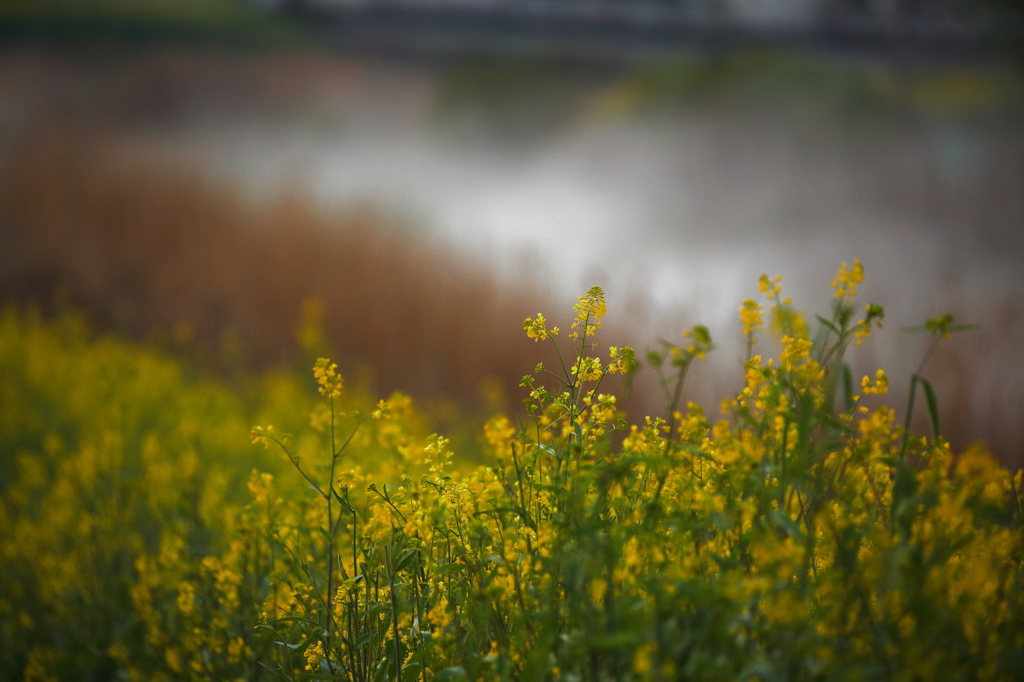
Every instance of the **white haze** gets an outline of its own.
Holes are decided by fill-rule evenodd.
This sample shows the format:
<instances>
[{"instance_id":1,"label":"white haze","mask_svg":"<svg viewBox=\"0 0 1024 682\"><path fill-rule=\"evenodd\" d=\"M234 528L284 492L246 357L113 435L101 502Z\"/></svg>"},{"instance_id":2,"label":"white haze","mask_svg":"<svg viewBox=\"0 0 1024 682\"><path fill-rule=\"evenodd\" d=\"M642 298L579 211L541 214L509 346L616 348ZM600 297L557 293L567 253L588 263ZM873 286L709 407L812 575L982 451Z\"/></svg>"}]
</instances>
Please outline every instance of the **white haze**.
<instances>
[{"instance_id":1,"label":"white haze","mask_svg":"<svg viewBox=\"0 0 1024 682\"><path fill-rule=\"evenodd\" d=\"M507 138L484 114L438 115L434 97L437 72L431 68L369 64L341 83L332 101L283 115L254 111L249 117L197 115L166 145L199 153L210 167L244 183L257 196L297 187L330 207L369 202L488 264L495 272L514 277L523 259L543 262L552 288L568 297L599 281L613 296L640 291L666 310L682 308L712 325L724 324L741 300L756 293L756 277L763 271L783 273L798 303L820 307L827 303L828 285L839 262L861 258L869 275L866 291L892 305L892 317L908 324L937 313L941 302L966 303L996 294L1024 293L1024 206L1022 166L1018 150L1005 149L997 133L944 120L924 120L903 131L887 125L819 121L787 110L697 111L653 116L600 114L583 109L570 124Z\"/></svg>"}]
</instances>

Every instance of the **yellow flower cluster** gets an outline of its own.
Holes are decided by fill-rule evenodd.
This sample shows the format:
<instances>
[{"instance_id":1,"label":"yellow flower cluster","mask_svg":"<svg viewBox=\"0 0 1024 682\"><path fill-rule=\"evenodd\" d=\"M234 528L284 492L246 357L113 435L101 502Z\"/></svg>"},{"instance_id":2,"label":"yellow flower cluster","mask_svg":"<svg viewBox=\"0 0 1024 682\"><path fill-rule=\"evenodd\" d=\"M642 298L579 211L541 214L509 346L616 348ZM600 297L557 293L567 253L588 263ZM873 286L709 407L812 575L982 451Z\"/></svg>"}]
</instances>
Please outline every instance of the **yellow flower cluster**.
<instances>
[{"instance_id":1,"label":"yellow flower cluster","mask_svg":"<svg viewBox=\"0 0 1024 682\"><path fill-rule=\"evenodd\" d=\"M759 291L766 294L770 297L778 296L781 292L781 285L782 275L776 275L774 279L770 278L767 273L763 273L760 277L759 282Z\"/></svg>"},{"instance_id":2,"label":"yellow flower cluster","mask_svg":"<svg viewBox=\"0 0 1024 682\"><path fill-rule=\"evenodd\" d=\"M609 346L610 363L605 370L609 373L613 373L626 374L635 368L636 364L636 358L634 350L628 346L621 349L615 346Z\"/></svg>"},{"instance_id":3,"label":"yellow flower cluster","mask_svg":"<svg viewBox=\"0 0 1024 682\"><path fill-rule=\"evenodd\" d=\"M606 307L603 290L597 286L593 286L585 296L581 297L573 308L576 312L572 325L573 330L580 329L571 333L571 338L577 339L590 337L595 334L597 330L603 326L601 319L606 313Z\"/></svg>"},{"instance_id":4,"label":"yellow flower cluster","mask_svg":"<svg viewBox=\"0 0 1024 682\"><path fill-rule=\"evenodd\" d=\"M604 311L603 291L592 289L576 307L580 350L558 375L543 368L523 381L530 396L525 416L496 415L483 428L482 454L467 455L459 440L428 433L424 416L402 393L372 404L363 422L333 363L323 358L314 369L322 404L303 403L298 388L278 386L258 414L297 434L285 440L271 427L252 429L252 443L276 448L237 451L242 409L223 396L202 398L173 371L150 358L89 360L111 349L98 347L61 355L58 332L37 338L0 317L0 371L26 395L51 397L44 411L23 400L11 403L24 453L16 458L14 481L0 499L0 572L0 633L11 646L0 649L0 677L66 680L100 667L126 679L255 679L274 670L287 679L397 680L730 679L861 680L884 674L895 679L1017 679L1024 648L1023 474L1008 472L978 447L955 457L946 441L907 435L888 406L869 409L860 398L887 392L889 379L880 369L836 412L844 352L855 336L845 306L836 307L813 344L780 294L780 279L760 281L783 317L779 358L751 356L744 365L744 383L714 425L699 405L681 401L686 368L713 348L707 328L694 327L684 348L668 344L647 358L661 372L669 403L664 413L628 423L604 378L636 367L632 349L610 347L608 365L586 353ZM77 368L98 384L119 364L131 364L119 405L81 397L53 374ZM743 327L748 339L760 324L760 309L750 301ZM525 326L530 338L552 338L541 315ZM70 413L62 429L35 427L63 409ZM844 282L846 299L859 281L857 263ZM171 412L166 432L147 426ZM89 425L72 439L68 423ZM241 480L230 466L246 461Z\"/></svg>"},{"instance_id":5,"label":"yellow flower cluster","mask_svg":"<svg viewBox=\"0 0 1024 682\"><path fill-rule=\"evenodd\" d=\"M842 263L831 286L835 289L833 297L842 300L857 297L857 286L864 281L864 272L862 264L859 260L855 260L852 268L848 268L847 262Z\"/></svg>"},{"instance_id":6,"label":"yellow flower cluster","mask_svg":"<svg viewBox=\"0 0 1024 682\"><path fill-rule=\"evenodd\" d=\"M781 340L783 348L781 356L782 365L786 370L791 370L810 361L809 353L813 343L809 339L801 338L792 338L784 335Z\"/></svg>"},{"instance_id":7,"label":"yellow flower cluster","mask_svg":"<svg viewBox=\"0 0 1024 682\"><path fill-rule=\"evenodd\" d=\"M523 327L529 337L537 341L546 340L558 334L560 330L556 326L549 331L546 326L546 320L542 314L538 313L536 319L532 318L528 318L523 322Z\"/></svg>"},{"instance_id":8,"label":"yellow flower cluster","mask_svg":"<svg viewBox=\"0 0 1024 682\"><path fill-rule=\"evenodd\" d=\"M861 383L862 393L867 395L872 394L884 394L888 392L889 380L885 373L882 369L877 369L876 376L874 383L868 376L864 376Z\"/></svg>"},{"instance_id":9,"label":"yellow flower cluster","mask_svg":"<svg viewBox=\"0 0 1024 682\"><path fill-rule=\"evenodd\" d=\"M321 672L321 664L325 659L325 653L322 642L318 641L307 648L304 653L306 661L306 670L316 673Z\"/></svg>"},{"instance_id":10,"label":"yellow flower cluster","mask_svg":"<svg viewBox=\"0 0 1024 682\"><path fill-rule=\"evenodd\" d=\"M749 339L749 343L753 344L758 340L753 335L762 328L762 324L763 308L753 299L746 299L739 310L740 314L740 319L743 326L742 334Z\"/></svg>"},{"instance_id":11,"label":"yellow flower cluster","mask_svg":"<svg viewBox=\"0 0 1024 682\"><path fill-rule=\"evenodd\" d=\"M365 485L376 495L366 522L345 529L364 548L359 579L383 586L401 578L408 595L397 600L392 588L372 594L353 582L334 600L346 629L323 659L347 670L345 647L361 614L365 635L382 643L380 661L399 660L413 672L446 670L474 659L481 679L538 679L595 670L627 670L632 679L655 680L697 663L675 644L699 631L710 651L735 651L736 642L750 642L784 661L813 661L817 671L842 679L861 676L881 665L902 666L915 676L987 670L991 679L1011 679L998 660L1015 645L980 626L983 611L1010 624L1013 610L985 611L1007 599L1010 575L1024 562L1024 539L992 526L980 531L976 515L958 522L972 497L964 476L983 479L986 499L1002 501L1017 483L979 454L954 473L946 445L912 439L918 470L899 463L900 433L890 409L863 410L857 426L825 435L836 423L824 401L827 368L812 360L813 343L800 334L783 336L780 362L752 357L746 366L746 385L734 401L734 420L709 425L698 405L672 413L672 422L652 416L631 427L617 449L606 438L617 405L613 395L578 390L580 381L600 381L607 368L582 353L565 378L564 390L549 391L524 380L538 406L534 426L517 430L506 416L492 418L484 431L497 465L467 471L452 465L444 438L427 439L431 475L389 491L362 479L346 479L347 491ZM938 664L928 647L939 631L965 614L966 646ZM906 543L925 553L936 577L918 583L910 576ZM684 364L711 342L694 331L687 349L671 347L665 357ZM862 383L862 394L884 394L889 380L882 370ZM880 622L898 637L899 646L876 646ZM545 644L540 628L555 628L567 646ZM720 624L703 620L714 602L728 614ZM949 546L960 547L957 556L982 558L943 563ZM907 489L932 490L909 507ZM805 651L786 644L799 636L812 642ZM339 568L346 575L356 574L355 556ZM650 628L672 633L667 639L649 637ZM307 595L306 617L313 615L316 601ZM894 584L891 565L904 565ZM778 296L778 279L769 288Z\"/></svg>"},{"instance_id":12,"label":"yellow flower cluster","mask_svg":"<svg viewBox=\"0 0 1024 682\"><path fill-rule=\"evenodd\" d=\"M318 390L321 395L331 398L337 398L341 396L343 381L341 376L337 372L337 364L331 362L325 358L319 358L316 362L313 369L315 379L318 385Z\"/></svg>"}]
</instances>

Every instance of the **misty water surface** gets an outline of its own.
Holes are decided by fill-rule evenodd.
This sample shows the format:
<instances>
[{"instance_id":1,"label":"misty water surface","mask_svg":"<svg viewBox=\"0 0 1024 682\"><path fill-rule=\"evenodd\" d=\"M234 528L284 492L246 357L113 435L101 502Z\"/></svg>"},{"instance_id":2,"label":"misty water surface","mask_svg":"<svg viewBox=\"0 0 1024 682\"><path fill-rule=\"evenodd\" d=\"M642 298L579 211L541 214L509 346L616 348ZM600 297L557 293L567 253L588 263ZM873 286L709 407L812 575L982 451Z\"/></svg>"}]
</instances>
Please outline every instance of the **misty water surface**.
<instances>
[{"instance_id":1,"label":"misty water surface","mask_svg":"<svg viewBox=\"0 0 1024 682\"><path fill-rule=\"evenodd\" d=\"M612 296L641 291L663 307L680 308L710 323L721 323L750 294L761 271L780 272L809 305L823 305L837 264L860 257L869 273L865 292L892 306L892 318L908 322L935 313L942 302L963 305L1024 291L1024 176L1019 133L952 113L918 114L899 120L879 115L815 110L812 101L671 108L657 111L608 111L615 86L595 86L576 99L556 121L541 118L531 127L528 112L509 125L499 112L470 104L439 106L440 70L408 64L368 62L354 65L327 98L314 99L291 110L218 113L214 107L190 116L170 140L199 154L215 170L246 183L254 196L295 188L330 206L370 202L416 229L429 231L509 276L525 261L542 262L552 287L569 295L599 281Z\"/></svg>"}]
</instances>

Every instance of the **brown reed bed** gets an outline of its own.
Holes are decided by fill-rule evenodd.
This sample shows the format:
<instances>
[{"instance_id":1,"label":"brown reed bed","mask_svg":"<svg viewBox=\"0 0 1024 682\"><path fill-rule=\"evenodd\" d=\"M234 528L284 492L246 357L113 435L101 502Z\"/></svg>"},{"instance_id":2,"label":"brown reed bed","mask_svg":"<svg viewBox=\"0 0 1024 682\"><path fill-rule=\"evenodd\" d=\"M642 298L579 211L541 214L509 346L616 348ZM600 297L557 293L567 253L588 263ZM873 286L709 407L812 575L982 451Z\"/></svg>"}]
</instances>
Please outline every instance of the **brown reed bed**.
<instances>
[{"instance_id":1,"label":"brown reed bed","mask_svg":"<svg viewBox=\"0 0 1024 682\"><path fill-rule=\"evenodd\" d=\"M537 359L538 349L518 332L524 317L546 307L542 295L525 287L504 290L481 268L403 228L386 222L367 208L336 215L322 214L297 197L284 195L259 209L245 203L233 190L204 181L197 173L114 160L99 140L87 141L51 131L19 146L0 170L0 229L5 246L0 257L0 294L5 300L46 301L61 289L104 326L143 340L158 335L188 340L202 358L215 361L227 355L251 368L292 362L303 355L298 331L312 316L321 318L329 349L347 369L370 368L376 391L400 388L417 395L448 396L465 403L477 402L482 378L513 387Z\"/></svg>"}]
</instances>

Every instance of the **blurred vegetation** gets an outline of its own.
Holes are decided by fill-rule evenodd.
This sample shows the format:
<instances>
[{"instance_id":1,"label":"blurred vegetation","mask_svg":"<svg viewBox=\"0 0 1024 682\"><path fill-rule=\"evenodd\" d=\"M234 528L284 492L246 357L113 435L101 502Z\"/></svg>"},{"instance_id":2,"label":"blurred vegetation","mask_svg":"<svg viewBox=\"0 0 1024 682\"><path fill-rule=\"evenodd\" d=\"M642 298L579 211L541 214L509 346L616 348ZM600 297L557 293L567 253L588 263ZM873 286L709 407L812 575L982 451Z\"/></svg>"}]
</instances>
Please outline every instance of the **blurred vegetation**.
<instances>
[{"instance_id":1,"label":"blurred vegetation","mask_svg":"<svg viewBox=\"0 0 1024 682\"><path fill-rule=\"evenodd\" d=\"M523 323L529 337L547 344L560 338L566 364L539 365L525 379L525 413L498 413L482 431L490 453L486 466L474 466L459 447L434 433L410 399L400 393L374 403L361 387L343 379L329 359L316 360L313 381L293 375L254 376L230 389L149 348L93 333L78 312L66 310L47 321L32 309L0 313L0 574L0 677L29 680L133 679L539 680L698 680L1015 679L1024 659L1024 534L1021 477L998 466L979 445L957 456L941 436L932 390L918 370L933 431L927 438L896 425L894 410L878 402L889 386L883 371L855 382L843 360L845 349L869 337L883 311L854 305L863 270L857 263L838 272L832 311L812 341L809 324L781 293L780 278L760 280L770 311L751 298L741 311L748 351L744 387L721 406L727 418L713 422L700 406L678 402L688 369L715 348L703 326L648 356L666 387L664 415L630 422L607 390L604 377L637 368L629 348L593 349L606 307L599 287L580 299L562 336L540 315ZM763 325L781 335L781 356L769 360L755 354ZM947 315L924 326L937 343L956 327Z\"/></svg>"},{"instance_id":2,"label":"blurred vegetation","mask_svg":"<svg viewBox=\"0 0 1024 682\"><path fill-rule=\"evenodd\" d=\"M50 44L106 42L143 45L165 42L187 45L215 45L238 48L296 48L313 44L308 30L296 22L280 17L273 17L252 3L231 0L0 0L0 38L9 43L43 43Z\"/></svg>"},{"instance_id":3,"label":"blurred vegetation","mask_svg":"<svg viewBox=\"0 0 1024 682\"><path fill-rule=\"evenodd\" d=\"M752 106L760 110L779 109L835 119L878 118L887 120L908 114L920 117L951 116L1006 122L1016 121L1024 109L1024 75L997 60L961 65L919 65L908 68L888 63L884 58L848 63L794 50L749 48L714 54L685 53L673 58L643 60L621 65L590 65L561 61L501 59L485 60L456 60L445 71L438 95L442 110L484 112L502 129L511 125L556 126L591 115L616 116L657 113L669 114L684 109Z\"/></svg>"},{"instance_id":4,"label":"blurred vegetation","mask_svg":"<svg viewBox=\"0 0 1024 682\"><path fill-rule=\"evenodd\" d=\"M752 298L741 309L748 347L745 387L721 406L728 418L713 422L699 405L680 406L680 390L690 366L715 348L707 329L694 326L683 343L648 354L666 387L665 417L629 422L603 388L605 376L636 367L632 350L609 346L605 362L592 342L606 310L602 289L594 287L576 304L570 333L561 335L542 314L523 322L528 337L560 346L562 362L524 377L526 416L517 423L499 415L485 427L496 463L473 470L460 469L444 438L429 437L424 448L401 448L390 479L355 469L335 475L335 463L348 457L348 445L322 453L321 476L302 521L283 512L270 485L260 490L292 558L284 572L293 597L261 618L259 628L279 644L268 666L282 679L310 676L338 680L817 680L1014 679L1024 658L1020 611L1024 544L1020 497L1022 477L999 467L979 446L955 457L941 436L929 387L933 438L920 437L894 425L894 411L871 400L889 390L884 371L855 382L843 360L845 349L866 339L884 314L880 307L853 304L864 272L857 262L836 275L832 312L811 341L808 323L781 294L780 278L760 278L783 353L776 359L754 355L765 309ZM332 413L337 381L325 360L317 370L323 400ZM294 445L269 427L256 427L253 441L294 453ZM936 343L955 329L950 317L927 322ZM375 418L402 423L391 403L382 402Z\"/></svg>"},{"instance_id":5,"label":"blurred vegetation","mask_svg":"<svg viewBox=\"0 0 1024 682\"><path fill-rule=\"evenodd\" d=\"M285 431L304 432L312 409L310 376L285 373L248 374L230 386L208 379L189 362L172 359L153 345L143 346L94 332L81 313L66 307L47 320L35 309L6 308L0 315L0 570L0 631L6 643L0 654L0 679L114 679L119 671L134 670L133 679L160 679L177 668L165 647L195 644L194 628L202 628L202 649L205 668L188 671L189 677L212 679L248 678L259 669L252 655L262 647L253 631L261 602L270 589L265 539L245 511L252 497L247 484L254 472L278 473L285 462L248 442L249 425L272 417ZM372 410L370 394L350 384L340 408ZM410 414L405 427L423 436L427 422ZM196 609L189 609L182 594L186 584L195 588ZM154 632L155 619L166 617L174 624ZM245 570L245 584L231 582ZM165 583L153 585L151 571ZM367 462L377 456L366 450Z\"/></svg>"},{"instance_id":6,"label":"blurred vegetation","mask_svg":"<svg viewBox=\"0 0 1024 682\"><path fill-rule=\"evenodd\" d=\"M755 102L762 106L774 103L810 107L820 112L834 115L879 114L891 115L906 110L924 114L941 110L972 113L1017 111L1024 102L1022 82L1010 72L994 67L920 67L903 74L882 62L854 66L847 66L795 53L757 50L743 50L710 59L690 59L638 67L626 79L618 96L624 100L620 106L644 107L700 103Z\"/></svg>"}]
</instances>

